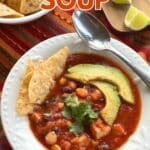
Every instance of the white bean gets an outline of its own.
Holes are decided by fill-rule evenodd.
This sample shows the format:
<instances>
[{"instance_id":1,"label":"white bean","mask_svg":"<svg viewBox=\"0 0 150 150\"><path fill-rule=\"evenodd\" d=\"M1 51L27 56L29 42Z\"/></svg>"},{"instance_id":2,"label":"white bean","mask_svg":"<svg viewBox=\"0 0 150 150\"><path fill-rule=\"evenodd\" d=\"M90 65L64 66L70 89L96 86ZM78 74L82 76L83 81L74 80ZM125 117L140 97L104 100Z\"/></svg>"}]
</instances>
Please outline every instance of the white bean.
<instances>
[{"instance_id":1,"label":"white bean","mask_svg":"<svg viewBox=\"0 0 150 150\"><path fill-rule=\"evenodd\" d=\"M57 141L57 136L55 132L53 131L50 132L46 135L45 140L47 144L52 145L56 143Z\"/></svg>"}]
</instances>

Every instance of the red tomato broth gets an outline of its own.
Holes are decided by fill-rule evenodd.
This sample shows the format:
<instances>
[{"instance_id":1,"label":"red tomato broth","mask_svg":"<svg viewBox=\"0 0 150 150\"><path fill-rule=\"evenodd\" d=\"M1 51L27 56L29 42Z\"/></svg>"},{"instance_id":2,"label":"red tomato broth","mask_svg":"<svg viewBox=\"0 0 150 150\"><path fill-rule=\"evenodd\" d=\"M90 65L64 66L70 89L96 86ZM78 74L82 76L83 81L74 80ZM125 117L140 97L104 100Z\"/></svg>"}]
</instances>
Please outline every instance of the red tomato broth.
<instances>
[{"instance_id":1,"label":"red tomato broth","mask_svg":"<svg viewBox=\"0 0 150 150\"><path fill-rule=\"evenodd\" d=\"M66 69L71 66L84 63L99 64L103 64L111 66L118 68L129 78L133 92L136 101L135 105L133 105L126 103L122 98L122 104L119 110L119 112L116 119L114 123L119 123L123 126L126 131L127 134L122 136L116 134L113 130L107 135L99 140L99 144L105 144L105 143L109 145L109 150L114 150L122 146L134 132L136 129L140 119L141 109L141 98L137 87L131 78L125 70L117 64L110 60L110 59L94 54L89 54L81 53L79 54L74 54L70 55L67 61L66 68ZM39 141L48 148L50 149L51 146L47 144L46 143L44 139L45 139L45 135L41 135L37 132L39 127L34 123L29 114L30 126L32 131ZM69 133L69 131L67 127L63 127L65 128L59 133L59 137L58 139L57 144L61 144L62 139L68 141L74 137L73 133ZM48 96L48 98L52 97L57 95L59 98L63 93L59 84L59 79L58 79L55 86ZM89 131L85 129L85 133L89 134L89 138L93 138L92 137ZM105 104L105 102L98 102L98 104L102 106L102 109ZM94 150L93 147L88 147L88 149L86 150ZM48 109L43 105L42 106L43 110L41 111L44 111L44 109ZM61 75L63 76L66 71L65 69L65 72ZM73 150L78 150L75 148L73 148Z\"/></svg>"}]
</instances>

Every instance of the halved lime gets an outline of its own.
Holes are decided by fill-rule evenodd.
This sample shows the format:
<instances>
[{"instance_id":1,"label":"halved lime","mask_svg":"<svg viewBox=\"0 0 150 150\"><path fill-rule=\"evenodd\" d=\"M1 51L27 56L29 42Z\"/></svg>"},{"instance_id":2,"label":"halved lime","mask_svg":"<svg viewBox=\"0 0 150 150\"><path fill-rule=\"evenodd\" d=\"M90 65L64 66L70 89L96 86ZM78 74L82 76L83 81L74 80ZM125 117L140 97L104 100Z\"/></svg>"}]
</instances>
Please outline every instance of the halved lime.
<instances>
[{"instance_id":1,"label":"halved lime","mask_svg":"<svg viewBox=\"0 0 150 150\"><path fill-rule=\"evenodd\" d=\"M125 17L125 21L124 21L126 26L131 29L136 31L139 30L143 29L144 28L150 24L150 17L148 16L143 12L131 5Z\"/></svg>"},{"instance_id":2,"label":"halved lime","mask_svg":"<svg viewBox=\"0 0 150 150\"><path fill-rule=\"evenodd\" d=\"M131 4L132 2L132 0L112 0L114 3L119 4Z\"/></svg>"}]
</instances>

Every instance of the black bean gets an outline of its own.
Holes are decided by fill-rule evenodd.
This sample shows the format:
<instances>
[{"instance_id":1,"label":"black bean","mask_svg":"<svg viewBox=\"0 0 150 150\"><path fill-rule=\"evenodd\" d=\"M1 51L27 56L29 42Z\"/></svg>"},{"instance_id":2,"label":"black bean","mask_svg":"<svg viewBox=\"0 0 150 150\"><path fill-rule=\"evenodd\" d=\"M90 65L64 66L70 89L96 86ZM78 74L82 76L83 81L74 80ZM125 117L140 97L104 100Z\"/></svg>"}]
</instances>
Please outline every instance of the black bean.
<instances>
[{"instance_id":1,"label":"black bean","mask_svg":"<svg viewBox=\"0 0 150 150\"><path fill-rule=\"evenodd\" d=\"M66 86L62 88L62 91L65 93L72 93L73 91L70 87Z\"/></svg>"},{"instance_id":2,"label":"black bean","mask_svg":"<svg viewBox=\"0 0 150 150\"><path fill-rule=\"evenodd\" d=\"M99 146L98 144L98 150L110 150L110 148L108 144L104 142L105 143L101 143Z\"/></svg>"},{"instance_id":3,"label":"black bean","mask_svg":"<svg viewBox=\"0 0 150 150\"><path fill-rule=\"evenodd\" d=\"M57 133L60 132L60 128L56 127L52 128L53 132L54 130L56 134Z\"/></svg>"}]
</instances>

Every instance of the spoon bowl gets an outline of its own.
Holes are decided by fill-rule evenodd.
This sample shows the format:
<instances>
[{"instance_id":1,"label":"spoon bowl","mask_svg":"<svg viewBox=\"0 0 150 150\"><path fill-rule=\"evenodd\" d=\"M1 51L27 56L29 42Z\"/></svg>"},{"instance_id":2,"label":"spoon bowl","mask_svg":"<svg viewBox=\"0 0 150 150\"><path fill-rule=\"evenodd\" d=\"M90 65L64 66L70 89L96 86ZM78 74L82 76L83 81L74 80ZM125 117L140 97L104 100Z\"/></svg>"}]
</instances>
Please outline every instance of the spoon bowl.
<instances>
[{"instance_id":1,"label":"spoon bowl","mask_svg":"<svg viewBox=\"0 0 150 150\"><path fill-rule=\"evenodd\" d=\"M128 65L143 81L150 89L150 68L148 64L138 55L135 51L128 47L123 49L121 47L120 50L114 48L111 43L111 39L109 33L105 27L93 16L88 13L83 11L78 10L74 12L73 17L73 23L76 30L80 38L91 48L95 50L103 50L108 51L112 53L118 57ZM124 51L123 53L121 52Z\"/></svg>"},{"instance_id":2,"label":"spoon bowl","mask_svg":"<svg viewBox=\"0 0 150 150\"><path fill-rule=\"evenodd\" d=\"M104 49L104 42L110 42L110 37L109 33L105 27L94 17L88 13L78 10L73 13L73 23L76 30L81 39L85 41L88 45L94 49L101 50L99 49ZM95 46L98 45L98 47Z\"/></svg>"}]
</instances>

